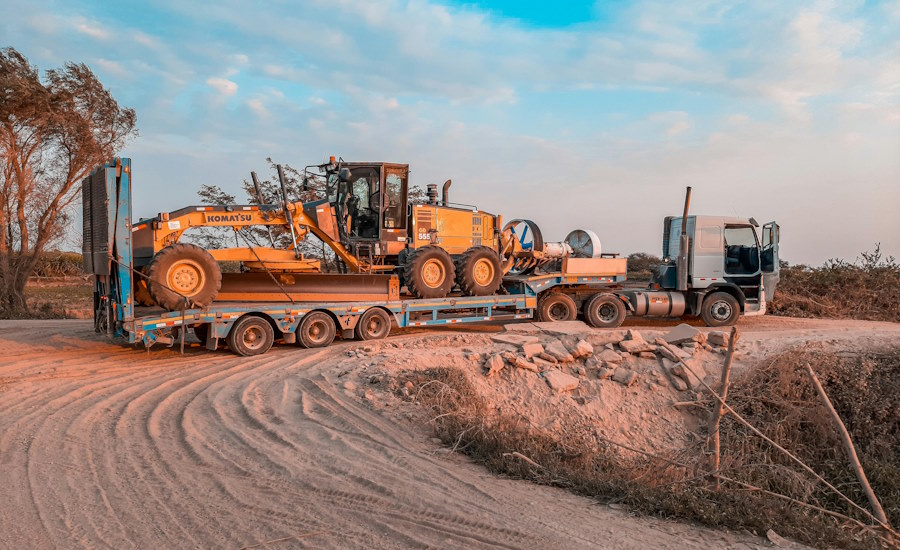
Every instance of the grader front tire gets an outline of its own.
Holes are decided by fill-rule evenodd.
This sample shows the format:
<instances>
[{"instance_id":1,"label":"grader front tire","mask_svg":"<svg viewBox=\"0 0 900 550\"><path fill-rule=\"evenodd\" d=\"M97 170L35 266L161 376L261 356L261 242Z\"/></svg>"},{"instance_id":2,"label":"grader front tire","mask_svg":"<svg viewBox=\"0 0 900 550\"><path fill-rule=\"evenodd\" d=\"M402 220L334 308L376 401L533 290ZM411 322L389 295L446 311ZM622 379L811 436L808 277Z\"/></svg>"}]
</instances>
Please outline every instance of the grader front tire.
<instances>
[{"instance_id":1,"label":"grader front tire","mask_svg":"<svg viewBox=\"0 0 900 550\"><path fill-rule=\"evenodd\" d=\"M205 307L211 304L220 289L222 277L220 268L208 251L195 245L184 243L177 243L161 249L153 258L148 267L148 291L156 304L168 310L176 310L186 307Z\"/></svg>"}]
</instances>

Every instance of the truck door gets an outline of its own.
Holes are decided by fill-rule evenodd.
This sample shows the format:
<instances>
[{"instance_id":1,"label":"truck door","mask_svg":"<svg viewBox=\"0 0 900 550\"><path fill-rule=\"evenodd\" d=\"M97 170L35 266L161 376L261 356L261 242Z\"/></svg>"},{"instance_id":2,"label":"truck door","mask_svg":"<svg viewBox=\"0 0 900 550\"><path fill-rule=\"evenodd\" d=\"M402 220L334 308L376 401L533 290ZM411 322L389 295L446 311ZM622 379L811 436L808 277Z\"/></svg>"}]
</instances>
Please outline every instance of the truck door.
<instances>
[{"instance_id":1,"label":"truck door","mask_svg":"<svg viewBox=\"0 0 900 550\"><path fill-rule=\"evenodd\" d=\"M780 263L778 251L780 232L780 228L776 222L772 221L763 225L762 232L760 260L766 297L767 302L773 299L775 289L780 277Z\"/></svg>"}]
</instances>

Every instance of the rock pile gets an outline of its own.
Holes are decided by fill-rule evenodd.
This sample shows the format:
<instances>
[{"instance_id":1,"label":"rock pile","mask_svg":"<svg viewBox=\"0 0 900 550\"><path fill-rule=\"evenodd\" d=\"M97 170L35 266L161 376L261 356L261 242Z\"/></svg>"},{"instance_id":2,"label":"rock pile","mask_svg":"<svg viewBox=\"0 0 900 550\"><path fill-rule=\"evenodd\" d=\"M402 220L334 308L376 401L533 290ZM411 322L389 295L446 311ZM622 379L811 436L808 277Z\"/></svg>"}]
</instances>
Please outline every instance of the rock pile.
<instances>
[{"instance_id":1,"label":"rock pile","mask_svg":"<svg viewBox=\"0 0 900 550\"><path fill-rule=\"evenodd\" d=\"M577 327L537 327L537 330L517 330L493 336L492 341L500 350L488 355L484 362L485 374L491 378L508 366L537 373L554 392L568 392L577 388L581 379L591 375L599 380L611 380L626 387L634 385L643 375L637 369L640 360L656 360L656 370L645 368L644 374L649 374L651 388L666 379L675 391L700 390L707 373L703 363L696 355L701 350L723 353L728 344L729 334L724 332L705 333L687 324L682 324L649 342L637 329L624 332L606 332L595 338L587 327L579 331Z\"/></svg>"}]
</instances>

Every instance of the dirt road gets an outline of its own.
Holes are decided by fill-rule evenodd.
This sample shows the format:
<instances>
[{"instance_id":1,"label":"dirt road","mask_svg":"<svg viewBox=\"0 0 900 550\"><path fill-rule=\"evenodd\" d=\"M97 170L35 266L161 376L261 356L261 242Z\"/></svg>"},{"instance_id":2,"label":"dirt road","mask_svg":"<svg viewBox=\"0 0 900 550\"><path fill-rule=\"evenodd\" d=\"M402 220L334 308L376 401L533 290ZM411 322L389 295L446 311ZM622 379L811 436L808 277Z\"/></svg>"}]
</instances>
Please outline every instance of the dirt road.
<instances>
[{"instance_id":1,"label":"dirt road","mask_svg":"<svg viewBox=\"0 0 900 550\"><path fill-rule=\"evenodd\" d=\"M190 351L183 357L167 349L148 353L104 341L83 321L2 321L0 331L0 548L90 547L206 547L245 548L346 547L673 548L756 547L761 539L648 518L637 518L556 489L499 478L455 455L447 456L420 426L399 424L343 390L326 376L328 365L358 343L341 343L321 352L281 346L260 357L245 359L223 352ZM786 321L783 333L804 334L816 322ZM900 336L900 325L866 324L891 337ZM837 325L827 325L822 334L841 333Z\"/></svg>"}]
</instances>

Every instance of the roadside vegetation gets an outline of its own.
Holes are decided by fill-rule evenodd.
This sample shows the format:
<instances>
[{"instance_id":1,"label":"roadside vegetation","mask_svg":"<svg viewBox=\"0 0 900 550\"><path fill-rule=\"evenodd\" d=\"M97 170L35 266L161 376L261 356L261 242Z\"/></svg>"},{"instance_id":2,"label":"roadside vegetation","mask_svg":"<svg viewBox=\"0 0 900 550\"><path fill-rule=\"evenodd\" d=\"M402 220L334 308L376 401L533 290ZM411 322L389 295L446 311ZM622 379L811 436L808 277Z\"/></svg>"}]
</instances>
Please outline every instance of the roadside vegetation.
<instances>
[{"instance_id":1,"label":"roadside vegetation","mask_svg":"<svg viewBox=\"0 0 900 550\"><path fill-rule=\"evenodd\" d=\"M679 451L656 456L631 447L628 439L597 444L596 427L573 419L562 432L549 433L480 396L462 369L442 368L410 374L420 402L429 408L434 430L444 443L499 474L564 488L606 503L620 503L636 511L657 516L694 521L710 526L749 530L763 537L770 530L818 547L872 548L885 543L884 532L864 529L851 520L834 517L797 502L830 510L871 526L866 517L839 499L764 441L727 415L721 423L721 475L796 500L791 502L726 481L716 491L708 474L705 431L695 434L693 444ZM865 508L867 504L835 431L805 373L805 364L811 362L857 445L860 459L892 525L900 521L900 396L900 351L884 354L838 355L815 348L781 355L731 385L728 404L769 437L778 442ZM697 410L700 419L708 416L713 400L709 396Z\"/></svg>"},{"instance_id":2,"label":"roadside vegetation","mask_svg":"<svg viewBox=\"0 0 900 550\"><path fill-rule=\"evenodd\" d=\"M900 322L900 266L894 257L883 255L877 243L873 251L863 252L854 262L837 259L829 260L821 267L811 267L804 265L782 265L780 281L769 313L777 315L819 318L840 318Z\"/></svg>"}]
</instances>

